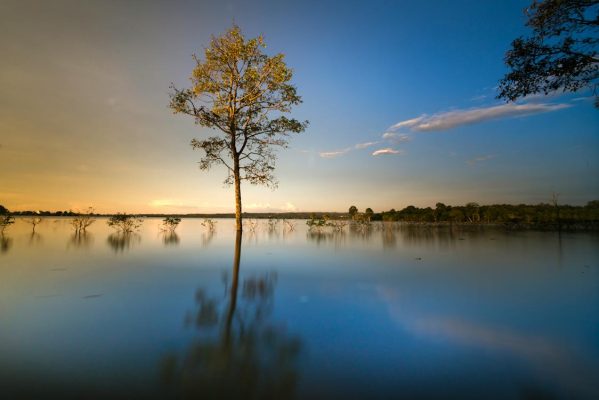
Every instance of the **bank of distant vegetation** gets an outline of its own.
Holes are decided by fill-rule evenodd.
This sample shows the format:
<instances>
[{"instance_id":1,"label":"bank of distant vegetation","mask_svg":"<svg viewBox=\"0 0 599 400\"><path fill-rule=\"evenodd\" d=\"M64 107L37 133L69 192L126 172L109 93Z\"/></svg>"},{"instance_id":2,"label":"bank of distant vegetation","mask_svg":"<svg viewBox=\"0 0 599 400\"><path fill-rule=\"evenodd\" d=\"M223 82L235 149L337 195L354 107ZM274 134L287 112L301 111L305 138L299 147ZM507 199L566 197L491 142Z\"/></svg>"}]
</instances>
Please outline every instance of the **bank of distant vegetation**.
<instances>
[{"instance_id":1,"label":"bank of distant vegetation","mask_svg":"<svg viewBox=\"0 0 599 400\"><path fill-rule=\"evenodd\" d=\"M369 207L362 211L352 205L347 212L296 212L274 213L243 213L244 218L253 219L306 219L314 221L313 225L324 224L328 221L369 222L382 221L415 224L462 225L493 225L513 229L566 230L599 230L599 200L593 200L582 206L576 206L553 203L542 203L534 205L521 204L517 205L505 204L483 205L473 202L460 206L454 206L438 203L433 207L422 208L411 205L399 210L392 209L387 211L375 212ZM75 217L85 215L110 217L116 215L72 211L17 211L11 212L0 204L0 215L21 216L38 216ZM236 214L230 213L214 214L135 214L139 216L150 217L207 218L234 218Z\"/></svg>"},{"instance_id":2,"label":"bank of distant vegetation","mask_svg":"<svg viewBox=\"0 0 599 400\"><path fill-rule=\"evenodd\" d=\"M398 210L393 209L379 213L372 213L371 221L397 221L411 223L466 224L487 224L500 225L510 229L577 230L599 230L599 200L593 200L582 206L543 203L535 205L528 205L524 204L516 205L505 204L483 205L472 202L462 206L454 206L437 203L434 208L430 207L422 208L411 206Z\"/></svg>"}]
</instances>

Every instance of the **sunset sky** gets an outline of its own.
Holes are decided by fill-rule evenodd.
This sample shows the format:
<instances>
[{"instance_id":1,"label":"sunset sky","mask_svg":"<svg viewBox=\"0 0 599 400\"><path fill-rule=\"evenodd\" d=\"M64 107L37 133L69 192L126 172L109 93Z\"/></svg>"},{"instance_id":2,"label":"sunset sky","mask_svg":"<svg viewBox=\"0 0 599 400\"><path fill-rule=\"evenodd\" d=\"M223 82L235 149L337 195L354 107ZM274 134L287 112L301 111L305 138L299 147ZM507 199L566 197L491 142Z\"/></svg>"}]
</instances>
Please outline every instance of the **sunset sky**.
<instances>
[{"instance_id":1,"label":"sunset sky","mask_svg":"<svg viewBox=\"0 0 599 400\"><path fill-rule=\"evenodd\" d=\"M243 185L244 211L344 211L351 205L379 211L411 205L432 206L439 201L449 204L548 202L553 192L560 193L560 201L579 205L599 198L599 111L593 107L591 92L530 98L511 105L495 99L496 85L506 71L503 59L512 39L527 33L523 11L529 1L259 1L53 1L1 0L0 9L0 203L12 210L57 210L94 208L100 212L186 213L234 211L233 189L222 185L227 173L222 169L201 172L196 164L202 154L190 148L190 139L212 133L168 109L170 83L185 87L194 65L192 54L201 55L212 34L219 35L236 22L249 38L264 33L268 54L284 52L303 102L291 115L311 121L307 131L293 138L289 148L280 152L276 175L280 182L278 190Z\"/></svg>"}]
</instances>

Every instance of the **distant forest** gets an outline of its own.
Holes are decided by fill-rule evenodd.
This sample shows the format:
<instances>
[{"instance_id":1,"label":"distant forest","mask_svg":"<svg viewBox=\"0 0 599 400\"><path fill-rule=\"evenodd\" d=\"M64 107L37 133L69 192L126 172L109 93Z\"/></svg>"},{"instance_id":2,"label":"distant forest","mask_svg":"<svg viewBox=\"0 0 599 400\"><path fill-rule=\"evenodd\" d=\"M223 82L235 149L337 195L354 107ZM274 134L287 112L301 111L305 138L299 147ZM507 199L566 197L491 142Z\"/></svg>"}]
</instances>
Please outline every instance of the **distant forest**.
<instances>
[{"instance_id":1,"label":"distant forest","mask_svg":"<svg viewBox=\"0 0 599 400\"><path fill-rule=\"evenodd\" d=\"M256 219L267 218L296 219L322 218L335 219L354 219L358 216L366 217L372 221L394 221L412 223L469 224L490 224L501 225L511 228L556 229L599 229L599 200L593 200L582 206L543 203L535 205L514 205L506 204L482 205L472 202L462 206L454 206L437 203L435 208L429 207L423 208L408 206L400 210L393 209L377 213L368 208L362 213L353 205L347 213L331 212L296 212L274 213L243 213L243 217ZM0 214L9 214L15 216L77 216L83 214L72 210L64 211L19 211L11 212L0 204ZM219 214L136 214L140 216L153 217L174 216L192 218L234 218L234 213L223 213ZM110 216L113 214L103 214L93 213L94 216Z\"/></svg>"},{"instance_id":2,"label":"distant forest","mask_svg":"<svg viewBox=\"0 0 599 400\"><path fill-rule=\"evenodd\" d=\"M589 201L585 206L577 206L543 203L535 205L522 204L518 205L501 204L491 205L480 205L476 203L469 203L464 206L450 206L438 202L435 207L420 208L413 206L409 206L397 211L393 209L385 212L372 214L371 221L398 221L418 223L496 224L500 224L513 228L582 229L594 229L599 228L599 200Z\"/></svg>"}]
</instances>

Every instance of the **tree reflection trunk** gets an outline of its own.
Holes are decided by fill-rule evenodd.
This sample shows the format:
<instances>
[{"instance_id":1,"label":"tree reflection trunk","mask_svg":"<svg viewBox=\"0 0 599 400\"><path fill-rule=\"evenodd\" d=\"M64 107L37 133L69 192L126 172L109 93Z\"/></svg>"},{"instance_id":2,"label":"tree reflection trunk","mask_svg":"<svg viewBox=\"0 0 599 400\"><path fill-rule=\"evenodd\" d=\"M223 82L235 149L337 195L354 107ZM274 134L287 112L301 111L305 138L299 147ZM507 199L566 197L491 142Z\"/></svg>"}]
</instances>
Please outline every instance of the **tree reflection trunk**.
<instances>
[{"instance_id":1,"label":"tree reflection trunk","mask_svg":"<svg viewBox=\"0 0 599 400\"><path fill-rule=\"evenodd\" d=\"M225 325L223 341L227 346L230 345L232 324L237 302L237 298L239 275L240 259L241 253L242 231L237 229L236 233L235 248L233 266L233 274L230 292L230 298Z\"/></svg>"}]
</instances>

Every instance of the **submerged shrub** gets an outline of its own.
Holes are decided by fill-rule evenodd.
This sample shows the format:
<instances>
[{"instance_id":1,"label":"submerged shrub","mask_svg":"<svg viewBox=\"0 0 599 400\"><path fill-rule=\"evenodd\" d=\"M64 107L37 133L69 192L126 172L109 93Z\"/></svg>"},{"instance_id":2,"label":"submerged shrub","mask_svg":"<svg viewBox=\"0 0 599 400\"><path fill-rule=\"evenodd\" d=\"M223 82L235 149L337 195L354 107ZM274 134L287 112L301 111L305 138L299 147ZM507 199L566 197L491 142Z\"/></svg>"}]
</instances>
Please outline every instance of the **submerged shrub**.
<instances>
[{"instance_id":1,"label":"submerged shrub","mask_svg":"<svg viewBox=\"0 0 599 400\"><path fill-rule=\"evenodd\" d=\"M178 226L181 221L181 218L170 217L166 217L163 221L162 223L161 230L164 232L174 232Z\"/></svg>"},{"instance_id":2,"label":"submerged shrub","mask_svg":"<svg viewBox=\"0 0 599 400\"><path fill-rule=\"evenodd\" d=\"M118 213L112 216L107 222L109 226L115 229L120 233L127 234L132 233L138 230L142 226L143 219L135 216L122 213Z\"/></svg>"}]
</instances>

